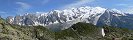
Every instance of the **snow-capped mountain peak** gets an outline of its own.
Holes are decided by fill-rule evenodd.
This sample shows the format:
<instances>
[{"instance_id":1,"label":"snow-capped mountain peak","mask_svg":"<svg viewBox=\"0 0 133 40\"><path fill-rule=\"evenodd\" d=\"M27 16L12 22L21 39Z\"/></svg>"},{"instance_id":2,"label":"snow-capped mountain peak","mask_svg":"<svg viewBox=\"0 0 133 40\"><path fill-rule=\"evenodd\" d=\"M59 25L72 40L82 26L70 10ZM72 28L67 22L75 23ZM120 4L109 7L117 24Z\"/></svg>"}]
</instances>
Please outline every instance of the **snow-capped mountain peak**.
<instances>
[{"instance_id":1,"label":"snow-capped mountain peak","mask_svg":"<svg viewBox=\"0 0 133 40\"><path fill-rule=\"evenodd\" d=\"M127 15L119 10L115 9L107 9L107 12L113 12L111 13L115 16L125 16Z\"/></svg>"}]
</instances>

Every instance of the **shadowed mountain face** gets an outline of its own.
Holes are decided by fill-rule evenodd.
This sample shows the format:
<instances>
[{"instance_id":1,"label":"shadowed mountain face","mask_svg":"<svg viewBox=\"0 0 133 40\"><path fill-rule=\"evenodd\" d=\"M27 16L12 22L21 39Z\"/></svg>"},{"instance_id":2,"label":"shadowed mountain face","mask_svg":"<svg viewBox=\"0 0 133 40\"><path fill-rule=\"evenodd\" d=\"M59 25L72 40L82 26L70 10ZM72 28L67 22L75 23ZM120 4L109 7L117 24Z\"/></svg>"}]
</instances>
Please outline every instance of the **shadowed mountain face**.
<instances>
[{"instance_id":1,"label":"shadowed mountain face","mask_svg":"<svg viewBox=\"0 0 133 40\"><path fill-rule=\"evenodd\" d=\"M58 31L53 31L52 29L48 29L42 26L24 26L14 25L6 23L2 18L0 21L2 21L0 24L0 40L112 40L116 39L123 40L132 40L133 38L133 30L131 30L124 28L113 27L109 26L105 26L99 27L89 23L84 23L80 22L73 25L67 29ZM105 34L103 37L103 33Z\"/></svg>"},{"instance_id":2,"label":"shadowed mountain face","mask_svg":"<svg viewBox=\"0 0 133 40\"><path fill-rule=\"evenodd\" d=\"M133 15L131 14L119 14L119 12L111 12L111 10L106 10L104 14L100 17L97 23L98 26L109 25L109 26L120 27L126 28L133 29L133 24L132 26L133 22L132 23L133 19Z\"/></svg>"}]
</instances>

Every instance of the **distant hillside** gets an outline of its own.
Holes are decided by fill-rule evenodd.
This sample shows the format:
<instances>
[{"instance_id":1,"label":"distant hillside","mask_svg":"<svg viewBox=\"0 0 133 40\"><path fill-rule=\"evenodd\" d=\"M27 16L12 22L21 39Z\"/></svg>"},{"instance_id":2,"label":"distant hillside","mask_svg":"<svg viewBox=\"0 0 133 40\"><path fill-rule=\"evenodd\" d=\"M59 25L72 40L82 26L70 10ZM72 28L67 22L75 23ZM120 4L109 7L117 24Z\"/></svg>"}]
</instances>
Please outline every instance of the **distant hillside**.
<instances>
[{"instance_id":1,"label":"distant hillside","mask_svg":"<svg viewBox=\"0 0 133 40\"><path fill-rule=\"evenodd\" d=\"M111 40L115 39L126 40L133 40L133 30L131 30L123 28L117 28L108 26L100 27L98 27L92 24L86 23L82 23L80 22L73 25L69 28L65 30L62 30L57 32L51 31L52 30L46 28L42 26L26 26L12 25L7 23L2 19L0 19L1 23L0 21L0 40ZM105 35L104 37L102 36L101 31L102 28L104 29Z\"/></svg>"}]
</instances>

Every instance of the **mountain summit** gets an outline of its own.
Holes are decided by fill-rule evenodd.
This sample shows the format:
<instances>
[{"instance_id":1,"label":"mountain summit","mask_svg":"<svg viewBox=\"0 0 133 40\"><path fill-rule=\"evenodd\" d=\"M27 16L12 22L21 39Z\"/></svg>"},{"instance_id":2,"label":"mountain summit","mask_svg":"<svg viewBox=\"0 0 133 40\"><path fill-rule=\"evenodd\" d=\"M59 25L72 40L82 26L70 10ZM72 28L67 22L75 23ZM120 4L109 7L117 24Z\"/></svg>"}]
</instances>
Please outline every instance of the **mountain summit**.
<instances>
[{"instance_id":1,"label":"mountain summit","mask_svg":"<svg viewBox=\"0 0 133 40\"><path fill-rule=\"evenodd\" d=\"M133 28L132 25L129 24L133 24L132 20L133 16L129 14L126 14L116 9L107 9L99 7L89 7L88 6L84 7L74 8L62 10L55 10L48 12L46 12L38 14L26 14L22 16L18 15L14 17L9 17L7 18L8 22L8 23L13 24L22 25L31 26L35 26L39 25L44 26L49 26L46 28L53 29L58 29L63 30L68 28L72 26L70 25L72 25L79 22L92 23L92 24L101 26L103 25L116 26L120 27L118 26L129 28L127 27Z\"/></svg>"}]
</instances>

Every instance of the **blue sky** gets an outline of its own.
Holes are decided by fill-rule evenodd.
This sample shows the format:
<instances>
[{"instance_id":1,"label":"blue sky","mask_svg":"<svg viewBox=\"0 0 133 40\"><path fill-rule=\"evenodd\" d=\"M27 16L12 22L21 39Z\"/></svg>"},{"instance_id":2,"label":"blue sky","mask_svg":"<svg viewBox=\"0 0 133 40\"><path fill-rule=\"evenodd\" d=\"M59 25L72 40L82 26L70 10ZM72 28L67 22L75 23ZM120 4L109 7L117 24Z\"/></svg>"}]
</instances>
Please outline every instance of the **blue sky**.
<instances>
[{"instance_id":1,"label":"blue sky","mask_svg":"<svg viewBox=\"0 0 133 40\"><path fill-rule=\"evenodd\" d=\"M59 9L59 10L68 8L75 7L86 6L97 7L97 6L105 8L114 9L114 8L122 11L125 12L133 13L133 1L132 3L133 0L0 0L0 15L5 18L8 16L22 15L23 14L28 13L43 12L47 12L52 10Z\"/></svg>"}]
</instances>

